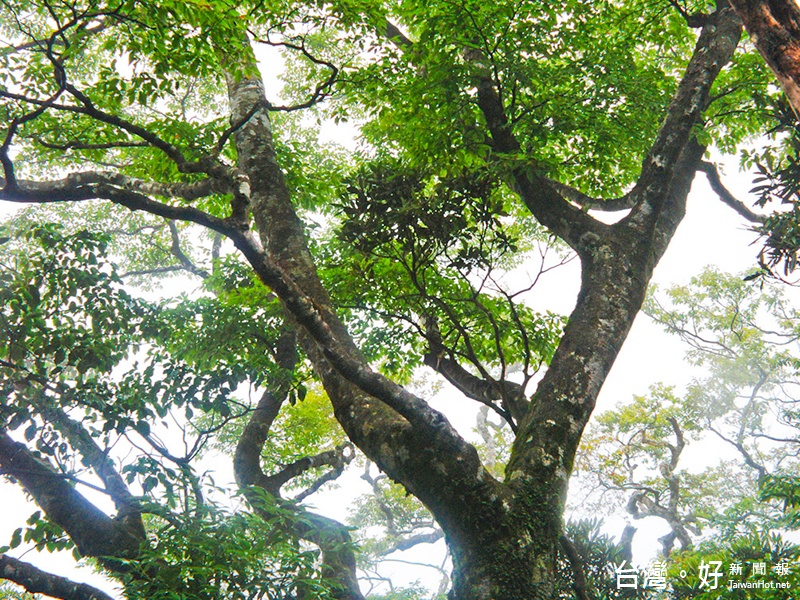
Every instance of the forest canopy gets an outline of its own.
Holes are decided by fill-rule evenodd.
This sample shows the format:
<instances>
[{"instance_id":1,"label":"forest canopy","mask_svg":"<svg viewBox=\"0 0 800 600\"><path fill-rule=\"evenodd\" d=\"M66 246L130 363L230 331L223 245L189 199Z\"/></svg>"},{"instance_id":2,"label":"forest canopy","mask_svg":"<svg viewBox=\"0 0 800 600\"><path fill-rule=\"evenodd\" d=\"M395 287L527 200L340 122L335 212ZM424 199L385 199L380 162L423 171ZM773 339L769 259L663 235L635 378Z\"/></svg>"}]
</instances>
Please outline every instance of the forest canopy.
<instances>
[{"instance_id":1,"label":"forest canopy","mask_svg":"<svg viewBox=\"0 0 800 600\"><path fill-rule=\"evenodd\" d=\"M616 541L595 522L564 523L567 491L573 472L624 503L632 521L654 515L669 525L661 556L674 562L656 592L671 598L708 597L709 561L794 562L797 549L774 533L797 528L795 312L773 284L790 277L797 262L796 126L771 73L744 33L740 18L727 1L416 2L294 2L38 0L0 2L0 200L19 209L0 228L0 471L38 506L0 553L0 578L31 592L59 598L109 598L108 592L47 572L17 556L24 543L44 551L68 550L115 582L117 595L128 598L419 598L446 594L450 600L521 600L630 597L651 592L619 588L621 568L630 560L631 527ZM650 280L684 215L694 179L705 178L716 195L762 236L765 250L751 273L730 278L712 271L645 304ZM706 368L710 378L682 391L654 383L650 394L598 417L577 453L600 391L642 305L649 315L695 348L689 359ZM381 563L442 540L448 553L438 590L400 588L381 574ZM682 452L704 429L715 433L736 455L711 491L679 465ZM541 279L568 262L579 263L579 294L561 311L537 309ZM364 490L345 523L315 509L336 484L359 473ZM720 160L758 171L759 206L753 209L726 187ZM447 415L431 399L444 387L457 408ZM452 423L460 414L474 415L475 433L459 431ZM216 482L205 465L212 459L228 470L226 482ZM706 583L675 574L706 565ZM772 571L757 581L780 583Z\"/></svg>"}]
</instances>

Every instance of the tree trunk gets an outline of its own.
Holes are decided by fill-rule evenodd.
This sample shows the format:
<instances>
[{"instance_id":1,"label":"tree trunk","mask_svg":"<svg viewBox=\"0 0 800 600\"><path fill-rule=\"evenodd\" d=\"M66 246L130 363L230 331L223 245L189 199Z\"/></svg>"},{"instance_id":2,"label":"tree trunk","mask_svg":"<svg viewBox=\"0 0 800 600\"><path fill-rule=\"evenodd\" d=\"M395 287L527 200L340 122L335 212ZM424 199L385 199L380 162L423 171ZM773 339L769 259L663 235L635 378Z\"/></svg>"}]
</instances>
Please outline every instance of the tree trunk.
<instances>
[{"instance_id":1,"label":"tree trunk","mask_svg":"<svg viewBox=\"0 0 800 600\"><path fill-rule=\"evenodd\" d=\"M699 37L696 50L630 198L634 208L628 218L613 226L604 225L564 200L529 167L515 170L511 185L537 219L577 250L582 262L582 285L577 304L555 356L521 422L503 484L492 477L479 462L476 451L453 431L446 419L423 402L369 369L333 309L329 296L321 284L272 146L268 112L259 110L235 135L242 170L249 177L252 209L265 252L244 234L236 242L264 282L282 299L298 329L300 341L323 381L336 415L351 440L385 472L423 502L442 527L454 562L452 600L533 600L553 598L559 542L568 481L577 447L599 392L641 306L652 272L683 216L688 191L705 150L692 139L692 129L702 116L714 79L733 54L742 29L731 8L723 7L713 15ZM520 149L489 80L478 82L478 99L498 153L516 153ZM263 99L263 82L254 78L229 82L234 122Z\"/></svg>"},{"instance_id":2,"label":"tree trunk","mask_svg":"<svg viewBox=\"0 0 800 600\"><path fill-rule=\"evenodd\" d=\"M777 78L796 114L800 119L800 8L794 0L731 0L732 5L741 18L751 39Z\"/></svg>"}]
</instances>

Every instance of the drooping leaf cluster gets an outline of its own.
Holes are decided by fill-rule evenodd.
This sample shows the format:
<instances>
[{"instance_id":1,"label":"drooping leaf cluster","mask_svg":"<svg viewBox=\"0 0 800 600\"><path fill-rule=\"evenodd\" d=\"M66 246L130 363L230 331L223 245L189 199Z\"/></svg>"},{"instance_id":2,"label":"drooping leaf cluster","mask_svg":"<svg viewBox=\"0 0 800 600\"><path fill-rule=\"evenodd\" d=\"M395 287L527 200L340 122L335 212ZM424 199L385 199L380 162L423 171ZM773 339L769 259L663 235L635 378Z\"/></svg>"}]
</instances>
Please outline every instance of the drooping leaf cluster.
<instances>
[{"instance_id":1,"label":"drooping leaf cluster","mask_svg":"<svg viewBox=\"0 0 800 600\"><path fill-rule=\"evenodd\" d=\"M477 369L496 369L503 374L512 368L523 370L526 379L551 357L562 323L560 316L533 311L516 297L530 290L536 277L529 274L529 284L515 289L506 283L504 273L517 266L521 253L535 248L542 233L524 217L511 214L507 196L495 185L490 171L462 172L458 177L448 178L418 171L404 171L392 165L373 165L352 179L341 205L341 223L335 238L325 238L325 247L319 248L327 264L323 273L338 304L352 315L352 330L369 356L383 361L387 371L408 376L428 351L440 352L437 344Z\"/></svg>"},{"instance_id":2,"label":"drooping leaf cluster","mask_svg":"<svg viewBox=\"0 0 800 600\"><path fill-rule=\"evenodd\" d=\"M800 245L798 207L800 203L800 133L796 115L784 98L762 98L758 102L760 111L769 115L772 121L770 133L774 141L753 152L742 152L745 165L755 167L757 172L751 192L757 194L756 206L774 208L755 229L760 233L763 241L763 248L759 256L763 273L770 273L776 268L781 267L785 277L796 270Z\"/></svg>"}]
</instances>

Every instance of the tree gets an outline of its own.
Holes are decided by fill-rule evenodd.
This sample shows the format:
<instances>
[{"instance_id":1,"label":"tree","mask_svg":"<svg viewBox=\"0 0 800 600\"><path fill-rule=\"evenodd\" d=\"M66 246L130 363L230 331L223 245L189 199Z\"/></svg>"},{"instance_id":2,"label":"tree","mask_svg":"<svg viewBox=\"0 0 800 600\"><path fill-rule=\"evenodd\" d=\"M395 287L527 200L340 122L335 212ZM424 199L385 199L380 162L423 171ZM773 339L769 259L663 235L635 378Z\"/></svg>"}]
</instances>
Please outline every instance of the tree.
<instances>
[{"instance_id":1,"label":"tree","mask_svg":"<svg viewBox=\"0 0 800 600\"><path fill-rule=\"evenodd\" d=\"M649 517L661 518L669 529L661 539L661 556L673 558L673 590L677 597L704 597L695 580L679 581L676 572L697 573L698 561L714 556L728 564L794 562L800 550L782 537L781 533L796 528L793 503L797 454L797 312L780 287L766 281L757 287L743 279L708 269L687 284L652 293L644 311L688 344L687 360L702 371L681 394L663 385L653 386L648 395L599 415L590 433L584 437L579 470L582 477L596 479L593 495L600 494L607 509L613 497L635 521ZM700 468L691 462L716 441L734 450L730 456ZM770 593L759 589L752 597L765 597ZM723 454L706 450L706 456ZM738 597L750 597L741 589Z\"/></svg>"},{"instance_id":2,"label":"tree","mask_svg":"<svg viewBox=\"0 0 800 600\"><path fill-rule=\"evenodd\" d=\"M453 564L451 599L552 598L566 490L578 445L598 394L644 299L647 283L683 216L689 189L711 144L729 152L765 127L750 98L769 83L750 54L736 52L742 25L726 1L696 3L702 23L686 18L669 2L472 3L262 2L91 2L4 2L3 88L2 200L41 206L16 224L40 248L31 262L23 250L7 277L4 322L11 343L3 350L4 388L11 399L0 444L0 467L43 508L26 535L45 544L70 543L123 582L129 595L239 596L246 589L308 597L360 598L350 537L341 525L304 510L281 489L311 468L328 467L333 478L350 455L345 445L316 449L288 464L268 456L277 415L319 382L348 441L428 509L444 534ZM488 471L477 451L425 399L402 386L423 364L503 419L514 438L503 476ZM550 235L579 256L582 280L576 306L566 322L525 307L526 285L513 289L501 277ZM216 431L235 431L233 466L248 509L232 514L203 500L203 485L189 465ZM154 312L120 289L121 274L155 277L179 269L205 280L210 298ZM305 115L358 121L367 149L348 157L319 145ZM76 491L71 482L77 459L96 474L115 506L113 518ZM172 453L152 433L159 419L181 410L190 441L183 456ZM278 48L286 59L282 100L259 71L254 48ZM140 436L150 448L123 468L110 456L115 437ZM152 349L149 361L116 380L109 372L137 350ZM218 561L216 539L238 548L236 566ZM120 274L100 258L106 242L129 270ZM68 233L30 225L48 214L68 225ZM258 401L240 402L234 392L243 383L258 391ZM609 226L588 210L628 212ZM206 232L211 249L204 255L190 223ZM203 560L183 564L189 539ZM64 287L52 277L53 265L67 265ZM163 522L170 544L147 536ZM101 237L79 232L79 222L105 231ZM89 202L85 212L47 207ZM272 534L254 537L262 521Z\"/></svg>"}]
</instances>

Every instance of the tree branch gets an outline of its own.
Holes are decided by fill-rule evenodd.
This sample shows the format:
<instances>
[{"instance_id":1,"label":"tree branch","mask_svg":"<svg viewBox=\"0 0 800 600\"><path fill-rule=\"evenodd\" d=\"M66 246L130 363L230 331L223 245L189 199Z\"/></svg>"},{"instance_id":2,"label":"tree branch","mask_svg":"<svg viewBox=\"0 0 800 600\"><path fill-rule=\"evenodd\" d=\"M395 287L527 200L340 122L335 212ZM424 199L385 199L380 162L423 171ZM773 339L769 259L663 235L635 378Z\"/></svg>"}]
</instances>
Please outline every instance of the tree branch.
<instances>
[{"instance_id":1,"label":"tree branch","mask_svg":"<svg viewBox=\"0 0 800 600\"><path fill-rule=\"evenodd\" d=\"M414 44L400 29L387 18L385 22L385 37L395 44L398 48L405 49L409 48Z\"/></svg>"},{"instance_id":2,"label":"tree branch","mask_svg":"<svg viewBox=\"0 0 800 600\"><path fill-rule=\"evenodd\" d=\"M324 484L335 480L342 475L345 467L351 462L355 455L353 450L349 456L344 456L333 464L333 468L328 471L319 477L309 486L294 497L294 501L300 502L320 489Z\"/></svg>"},{"instance_id":3,"label":"tree branch","mask_svg":"<svg viewBox=\"0 0 800 600\"><path fill-rule=\"evenodd\" d=\"M248 493L248 489L258 488L276 498L280 502L280 486L286 483L279 478L274 480L264 474L260 464L260 457L271 426L278 414L287 394L286 384L278 384L275 392L268 390L263 393L256 408L241 435L234 456L234 470L237 483L250 498L256 512L267 515L259 506L259 496ZM323 557L323 570L340 585L343 600L362 600L355 571L355 562L348 531L337 521L303 510L302 517L293 524L296 535L320 547ZM285 368L289 359L285 354L278 358ZM287 505L292 507L300 509L293 504ZM287 467L287 474L293 470Z\"/></svg>"},{"instance_id":4,"label":"tree branch","mask_svg":"<svg viewBox=\"0 0 800 600\"><path fill-rule=\"evenodd\" d=\"M566 535L562 535L559 539L562 550L567 558L573 573L573 586L576 596L576 600L593 600L589 593L582 560L573 542L566 536Z\"/></svg>"},{"instance_id":5,"label":"tree branch","mask_svg":"<svg viewBox=\"0 0 800 600\"><path fill-rule=\"evenodd\" d=\"M548 178L542 178L567 200L587 210L597 210L607 212L613 212L631 209L633 205L632 200L628 194L618 198L611 198L607 199L591 197L576 189L570 186Z\"/></svg>"},{"instance_id":6,"label":"tree branch","mask_svg":"<svg viewBox=\"0 0 800 600\"><path fill-rule=\"evenodd\" d=\"M415 534L410 536L397 539L389 546L381 550L377 555L384 557L397 551L405 551L423 543L432 544L444 538L443 530L437 529L431 532Z\"/></svg>"},{"instance_id":7,"label":"tree branch","mask_svg":"<svg viewBox=\"0 0 800 600\"><path fill-rule=\"evenodd\" d=\"M660 464L660 471L662 476L667 483L669 495L666 507L659 503L660 494L652 489L641 489L633 494L629 500L627 507L628 512L636 519L654 516L664 519L671 528L671 533L661 538L664 557L669 556L676 538L684 549L692 546L692 541L685 527L687 520L679 515L680 490L681 480L680 475L675 473L680 457L685 447L684 435L676 418L670 417L669 422L676 437L676 444L648 442L643 434L643 444L665 446L670 452L670 460Z\"/></svg>"},{"instance_id":8,"label":"tree branch","mask_svg":"<svg viewBox=\"0 0 800 600\"><path fill-rule=\"evenodd\" d=\"M203 279L209 278L209 273L205 270L197 267L181 249L180 240L177 226L174 220L169 220L168 225L171 237L172 244L170 249L172 253L178 260L183 268L187 271Z\"/></svg>"},{"instance_id":9,"label":"tree branch","mask_svg":"<svg viewBox=\"0 0 800 600\"><path fill-rule=\"evenodd\" d=\"M267 477L262 470L260 462L261 452L268 436L270 427L279 413L285 399L285 395L276 394L267 388L262 395L256 407L241 434L234 455L234 472L237 483L241 488L251 486L266 487Z\"/></svg>"},{"instance_id":10,"label":"tree branch","mask_svg":"<svg viewBox=\"0 0 800 600\"><path fill-rule=\"evenodd\" d=\"M747 206L732 195L722 182L717 165L707 161L700 162L700 170L704 172L712 189L719 197L722 202L730 207L747 220L754 223L764 223L765 217L757 214L750 210Z\"/></svg>"},{"instance_id":11,"label":"tree branch","mask_svg":"<svg viewBox=\"0 0 800 600\"><path fill-rule=\"evenodd\" d=\"M538 174L534 165L512 169L512 186L536 219L580 254L583 246L582 238L585 234L604 235L607 229L599 222L580 209L567 202L557 190L545 178ZM477 103L486 121L487 127L491 135L491 144L495 153L511 155L519 155L522 150L506 115L502 99L495 85L495 81L485 66L477 84ZM485 61L483 55L480 51L472 49L466 52L466 60L481 66Z\"/></svg>"},{"instance_id":12,"label":"tree branch","mask_svg":"<svg viewBox=\"0 0 800 600\"><path fill-rule=\"evenodd\" d=\"M113 598L104 592L85 583L74 582L64 577L45 572L30 564L5 555L0 555L0 579L6 579L24 588L31 594L43 594L50 597L65 600L113 600Z\"/></svg>"},{"instance_id":13,"label":"tree branch","mask_svg":"<svg viewBox=\"0 0 800 600\"><path fill-rule=\"evenodd\" d=\"M514 429L524 413L527 403L522 386L516 383L508 381L499 382L492 379L483 379L474 375L466 370L452 357L452 353L443 345L441 336L435 323L430 322L426 323L426 338L429 344L429 351L423 356L423 362L440 374L467 397L483 404L495 411ZM496 405L496 401L502 401L502 408Z\"/></svg>"},{"instance_id":14,"label":"tree branch","mask_svg":"<svg viewBox=\"0 0 800 600\"><path fill-rule=\"evenodd\" d=\"M760 53L778 80L795 112L795 115L800 115L800 7L792 0L730 0L734 8L742 19L750 37Z\"/></svg>"},{"instance_id":15,"label":"tree branch","mask_svg":"<svg viewBox=\"0 0 800 600\"><path fill-rule=\"evenodd\" d=\"M292 105L278 106L268 103L268 110L275 112L292 112L312 107L325 99L329 94L331 89L338 78L339 68L331 62L316 57L309 52L305 45L305 40L301 40L299 44L287 41L279 42L274 42L267 38L260 38L253 36L256 41L271 46L279 46L298 51L308 60L318 66L323 66L330 71L329 76L323 81L318 84L308 99L304 102Z\"/></svg>"},{"instance_id":16,"label":"tree branch","mask_svg":"<svg viewBox=\"0 0 800 600\"><path fill-rule=\"evenodd\" d=\"M310 457L305 457L287 465L277 473L267 476L264 483L263 487L275 495L279 495L281 487L293 479L309 470L323 466L333 466L335 471L341 472L345 465L351 461L354 455L352 445L344 444L332 450L326 451Z\"/></svg>"},{"instance_id":17,"label":"tree branch","mask_svg":"<svg viewBox=\"0 0 800 600\"><path fill-rule=\"evenodd\" d=\"M193 207L183 206L175 206L152 200L138 190L115 187L114 181L127 184L130 178L115 174L108 179L91 172L84 180L84 174L74 174L58 181L44 182L20 181L21 187L9 190L5 180L0 179L0 183L5 186L0 191L0 199L16 203L50 203L75 202L98 199L104 199L133 210L140 210L169 219L193 222L228 236L237 228L243 226L236 220L220 219ZM143 181L141 189L156 192L166 191L157 184ZM135 189L139 184L134 180L131 184ZM207 180L208 184L213 187L213 180Z\"/></svg>"},{"instance_id":18,"label":"tree branch","mask_svg":"<svg viewBox=\"0 0 800 600\"><path fill-rule=\"evenodd\" d=\"M271 288L282 301L293 317L313 337L325 357L341 376L371 396L379 400L395 411L415 427L428 433L429 444L446 443L449 452L456 451L459 456L469 456L470 460L477 460L477 453L453 428L444 415L431 408L426 402L380 374L372 370L351 348L352 342L349 337L343 343L327 320L333 316L328 310L324 310L313 300L303 292L294 280L285 273L283 269L269 259L250 232L236 232L231 237L235 244L248 260L262 281Z\"/></svg>"},{"instance_id":19,"label":"tree branch","mask_svg":"<svg viewBox=\"0 0 800 600\"><path fill-rule=\"evenodd\" d=\"M697 12L693 13L689 13L675 0L669 0L669 2L682 16L690 28L701 28L707 24L709 17L708 13Z\"/></svg>"},{"instance_id":20,"label":"tree branch","mask_svg":"<svg viewBox=\"0 0 800 600\"><path fill-rule=\"evenodd\" d=\"M85 143L75 140L62 143L49 142L37 136L32 139L38 144L46 148L50 149L66 151L73 150L102 150L118 148L149 147L148 142L121 141L101 143Z\"/></svg>"},{"instance_id":21,"label":"tree branch","mask_svg":"<svg viewBox=\"0 0 800 600\"><path fill-rule=\"evenodd\" d=\"M37 409L44 418L50 421L67 437L74 448L79 451L87 465L91 467L103 482L106 491L113 501L118 511L116 519L137 534L141 539L145 539L145 531L138 503L127 487L112 461L104 450L99 447L95 441L82 425L70 417L60 409L48 406L41 402L37 402Z\"/></svg>"},{"instance_id":22,"label":"tree branch","mask_svg":"<svg viewBox=\"0 0 800 600\"><path fill-rule=\"evenodd\" d=\"M623 222L643 234L661 218L662 207L668 204L672 208L671 212L683 211L683 194L670 193L676 174L682 169L692 174L697 167L697 162L688 159L691 153L687 153L693 136L692 131L699 123L707 105L711 88L717 76L733 55L740 39L742 30L741 23L731 8L725 2L713 13L698 38L695 50L669 106L660 130L643 163L641 175L630 194L636 205Z\"/></svg>"},{"instance_id":23,"label":"tree branch","mask_svg":"<svg viewBox=\"0 0 800 600\"><path fill-rule=\"evenodd\" d=\"M118 187L142 194L170 198L178 198L189 201L215 194L233 193L233 187L229 182L210 177L197 182L182 182L164 183L148 181L115 173L96 171L86 171L70 174L59 180L43 181L20 180L16 182L18 190L8 189L8 182L0 177L0 185L4 188L0 193L0 199L21 202L48 202L73 201L73 198L67 196L63 200L58 198L58 194L67 194L71 190L83 190L93 185L97 186L104 185ZM90 199L91 195L74 198L74 200ZM47 196L57 196L47 201ZM15 196L20 198L15 201Z\"/></svg>"},{"instance_id":24,"label":"tree branch","mask_svg":"<svg viewBox=\"0 0 800 600\"><path fill-rule=\"evenodd\" d=\"M0 435L0 473L16 479L53 522L67 532L83 556L106 557L134 557L143 541L137 531L109 517L80 494L58 473L49 465L37 459L25 445L14 441L4 430Z\"/></svg>"}]
</instances>

